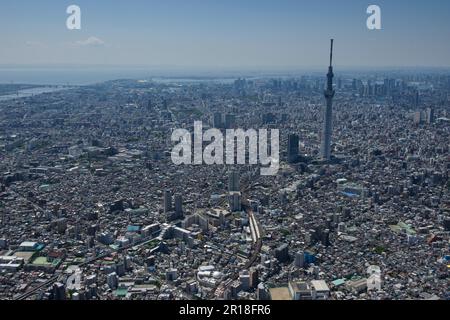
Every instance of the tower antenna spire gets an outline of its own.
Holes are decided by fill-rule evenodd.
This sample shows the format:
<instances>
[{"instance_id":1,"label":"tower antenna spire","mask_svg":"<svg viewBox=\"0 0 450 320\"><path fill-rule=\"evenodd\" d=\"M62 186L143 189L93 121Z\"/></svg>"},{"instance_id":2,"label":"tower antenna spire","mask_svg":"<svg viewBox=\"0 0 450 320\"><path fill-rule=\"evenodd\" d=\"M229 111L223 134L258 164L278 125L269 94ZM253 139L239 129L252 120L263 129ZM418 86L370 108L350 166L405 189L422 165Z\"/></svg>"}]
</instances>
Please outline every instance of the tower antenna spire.
<instances>
[{"instance_id":1,"label":"tower antenna spire","mask_svg":"<svg viewBox=\"0 0 450 320\"><path fill-rule=\"evenodd\" d=\"M330 67L332 66L333 52L333 47L334 39L331 39L331 43L330 54Z\"/></svg>"}]
</instances>

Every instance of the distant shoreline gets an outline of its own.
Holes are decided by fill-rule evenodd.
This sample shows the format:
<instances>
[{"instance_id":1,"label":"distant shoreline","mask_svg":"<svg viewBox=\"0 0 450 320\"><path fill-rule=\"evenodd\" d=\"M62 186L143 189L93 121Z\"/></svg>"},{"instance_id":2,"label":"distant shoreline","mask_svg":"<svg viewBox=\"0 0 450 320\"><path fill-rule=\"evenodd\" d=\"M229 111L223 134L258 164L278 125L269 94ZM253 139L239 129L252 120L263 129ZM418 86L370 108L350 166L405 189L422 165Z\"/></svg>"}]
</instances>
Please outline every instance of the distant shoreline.
<instances>
[{"instance_id":1,"label":"distant shoreline","mask_svg":"<svg viewBox=\"0 0 450 320\"><path fill-rule=\"evenodd\" d=\"M18 89L13 93L1 94L0 92L0 102L5 101L23 98L29 97L42 94L45 93L49 93L64 90L70 89L70 87L50 85L41 85L39 86L29 86L27 88L23 89ZM19 87L22 86L26 86L28 85L18 85ZM2 86L2 84L0 84L0 89Z\"/></svg>"},{"instance_id":2,"label":"distant shoreline","mask_svg":"<svg viewBox=\"0 0 450 320\"><path fill-rule=\"evenodd\" d=\"M157 79L162 81L181 80L186 79L196 81L216 81L221 79L230 80L240 78L272 78L297 77L308 75L322 74L324 70L317 68L302 68L298 67L286 68L218 68L204 68L148 67L131 67L97 66L63 67L49 66L0 66L0 84L9 84L14 83L40 86L57 85L89 85L119 79ZM374 68L366 67L362 68L342 67L336 66L336 72L342 76L365 73L382 74L409 74L414 72L450 74L450 68L446 67L398 67Z\"/></svg>"}]
</instances>

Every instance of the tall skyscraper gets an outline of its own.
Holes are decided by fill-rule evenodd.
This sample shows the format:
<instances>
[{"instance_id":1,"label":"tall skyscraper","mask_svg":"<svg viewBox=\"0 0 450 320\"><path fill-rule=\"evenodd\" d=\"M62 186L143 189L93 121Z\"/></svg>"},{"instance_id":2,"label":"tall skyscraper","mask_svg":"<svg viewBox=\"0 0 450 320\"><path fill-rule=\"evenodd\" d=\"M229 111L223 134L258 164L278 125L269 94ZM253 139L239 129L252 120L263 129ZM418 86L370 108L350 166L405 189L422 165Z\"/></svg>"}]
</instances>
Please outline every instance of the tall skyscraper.
<instances>
[{"instance_id":1,"label":"tall skyscraper","mask_svg":"<svg viewBox=\"0 0 450 320\"><path fill-rule=\"evenodd\" d=\"M170 190L165 190L164 193L163 206L164 204L164 213L166 214L172 211L172 194Z\"/></svg>"},{"instance_id":2,"label":"tall skyscraper","mask_svg":"<svg viewBox=\"0 0 450 320\"><path fill-rule=\"evenodd\" d=\"M241 197L241 193L239 192L230 192L229 195L229 205L230 209L232 212L236 212L241 211L242 207Z\"/></svg>"},{"instance_id":3,"label":"tall skyscraper","mask_svg":"<svg viewBox=\"0 0 450 320\"><path fill-rule=\"evenodd\" d=\"M182 196L178 194L174 196L175 212L178 217L179 217L183 215L183 209L182 204L183 206L182 197Z\"/></svg>"},{"instance_id":4,"label":"tall skyscraper","mask_svg":"<svg viewBox=\"0 0 450 320\"><path fill-rule=\"evenodd\" d=\"M234 170L230 172L229 177L228 186L229 192L239 192L240 190L240 181L239 172L235 170Z\"/></svg>"},{"instance_id":5,"label":"tall skyscraper","mask_svg":"<svg viewBox=\"0 0 450 320\"><path fill-rule=\"evenodd\" d=\"M321 155L323 160L329 161L331 158L331 149L332 127L332 108L333 100L335 93L333 89L333 77L334 77L332 64L333 50L333 39L331 39L330 59L330 63L327 76L327 87L325 91L326 105L324 109L324 120L322 136L322 144Z\"/></svg>"},{"instance_id":6,"label":"tall skyscraper","mask_svg":"<svg viewBox=\"0 0 450 320\"><path fill-rule=\"evenodd\" d=\"M303 251L299 251L295 256L295 266L299 268L303 268L305 265L304 257L304 253Z\"/></svg>"},{"instance_id":7,"label":"tall skyscraper","mask_svg":"<svg viewBox=\"0 0 450 320\"><path fill-rule=\"evenodd\" d=\"M288 162L290 163L294 163L298 161L299 155L299 139L298 135L294 134L290 134L288 137Z\"/></svg>"},{"instance_id":8,"label":"tall skyscraper","mask_svg":"<svg viewBox=\"0 0 450 320\"><path fill-rule=\"evenodd\" d=\"M225 119L225 128L228 129L233 129L235 127L236 119L235 115L233 114L226 114Z\"/></svg>"},{"instance_id":9,"label":"tall skyscraper","mask_svg":"<svg viewBox=\"0 0 450 320\"><path fill-rule=\"evenodd\" d=\"M413 102L414 100L414 107L417 108L419 107L420 101L420 95L419 90L416 90L414 93Z\"/></svg>"},{"instance_id":10,"label":"tall skyscraper","mask_svg":"<svg viewBox=\"0 0 450 320\"><path fill-rule=\"evenodd\" d=\"M433 107L430 107L426 109L426 113L427 123L429 124L433 124L435 120L435 112Z\"/></svg>"},{"instance_id":11,"label":"tall skyscraper","mask_svg":"<svg viewBox=\"0 0 450 320\"><path fill-rule=\"evenodd\" d=\"M223 115L220 113L217 112L213 114L213 127L217 129L221 129L222 127L222 121Z\"/></svg>"},{"instance_id":12,"label":"tall skyscraper","mask_svg":"<svg viewBox=\"0 0 450 320\"><path fill-rule=\"evenodd\" d=\"M240 176L238 171L237 170L233 170L229 172L228 188L229 194L228 198L230 210L233 212L241 211L242 207L241 203L240 182Z\"/></svg>"}]
</instances>

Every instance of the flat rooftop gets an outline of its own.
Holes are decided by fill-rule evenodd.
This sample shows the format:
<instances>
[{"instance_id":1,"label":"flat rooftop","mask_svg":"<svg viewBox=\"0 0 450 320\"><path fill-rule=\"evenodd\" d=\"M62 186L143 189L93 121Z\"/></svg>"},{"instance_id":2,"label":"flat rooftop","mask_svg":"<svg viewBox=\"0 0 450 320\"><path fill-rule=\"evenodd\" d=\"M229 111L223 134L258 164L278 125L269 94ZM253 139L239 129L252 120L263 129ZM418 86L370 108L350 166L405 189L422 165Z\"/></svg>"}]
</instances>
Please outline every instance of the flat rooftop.
<instances>
[{"instance_id":1,"label":"flat rooftop","mask_svg":"<svg viewBox=\"0 0 450 320\"><path fill-rule=\"evenodd\" d=\"M291 295L290 297L289 289L286 287L281 287L277 288L273 288L269 289L270 295L272 300L277 301L281 301L292 300Z\"/></svg>"}]
</instances>

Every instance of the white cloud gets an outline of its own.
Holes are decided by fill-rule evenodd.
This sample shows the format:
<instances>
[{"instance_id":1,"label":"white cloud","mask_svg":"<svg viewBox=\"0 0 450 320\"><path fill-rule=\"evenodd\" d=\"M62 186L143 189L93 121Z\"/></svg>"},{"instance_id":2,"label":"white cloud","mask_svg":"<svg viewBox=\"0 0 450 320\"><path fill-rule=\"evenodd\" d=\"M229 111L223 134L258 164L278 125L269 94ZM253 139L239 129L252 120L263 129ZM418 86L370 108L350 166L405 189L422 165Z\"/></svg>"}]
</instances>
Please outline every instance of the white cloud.
<instances>
[{"instance_id":1,"label":"white cloud","mask_svg":"<svg viewBox=\"0 0 450 320\"><path fill-rule=\"evenodd\" d=\"M92 36L85 40L80 40L73 43L73 45L80 47L93 47L104 46L105 44L105 42L97 37Z\"/></svg>"}]
</instances>

